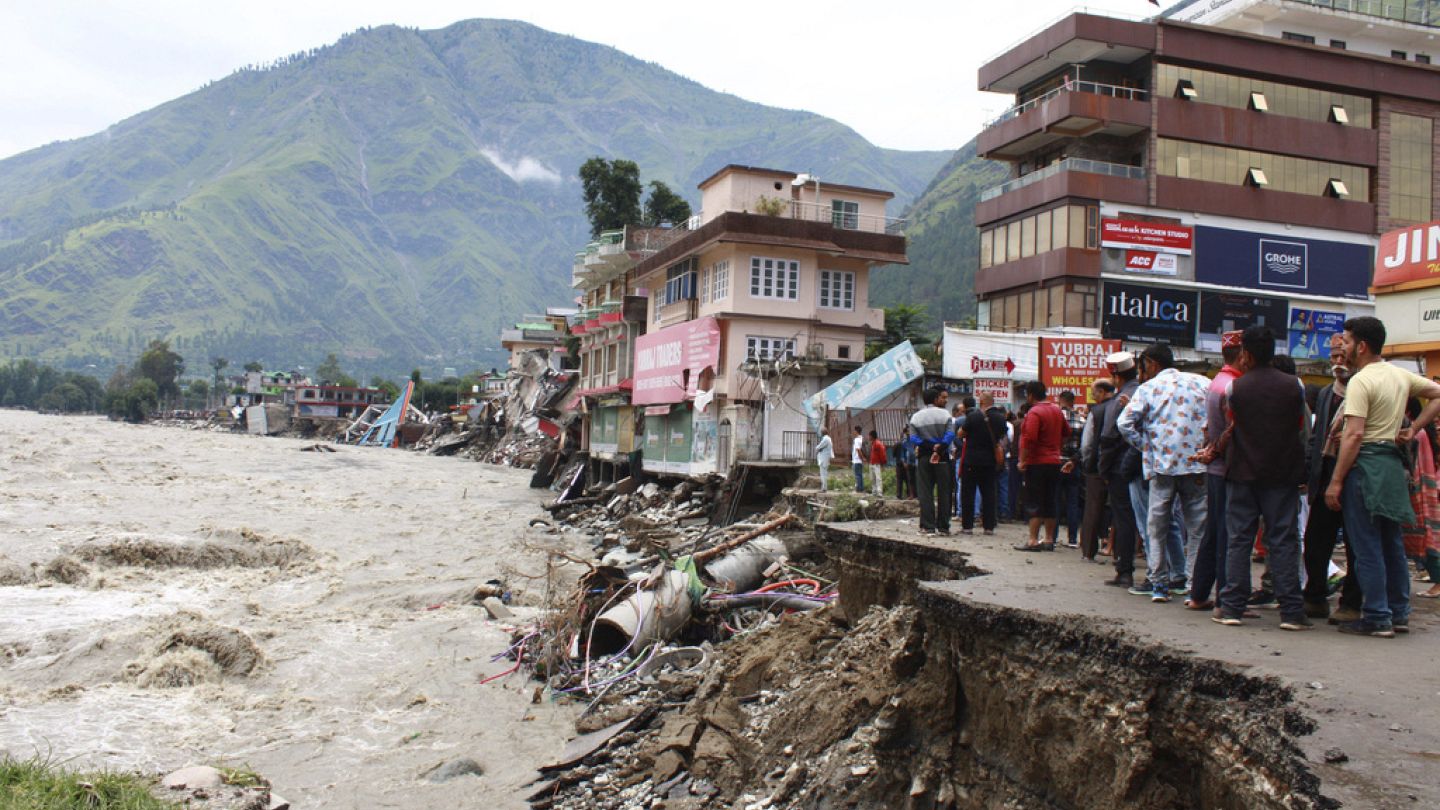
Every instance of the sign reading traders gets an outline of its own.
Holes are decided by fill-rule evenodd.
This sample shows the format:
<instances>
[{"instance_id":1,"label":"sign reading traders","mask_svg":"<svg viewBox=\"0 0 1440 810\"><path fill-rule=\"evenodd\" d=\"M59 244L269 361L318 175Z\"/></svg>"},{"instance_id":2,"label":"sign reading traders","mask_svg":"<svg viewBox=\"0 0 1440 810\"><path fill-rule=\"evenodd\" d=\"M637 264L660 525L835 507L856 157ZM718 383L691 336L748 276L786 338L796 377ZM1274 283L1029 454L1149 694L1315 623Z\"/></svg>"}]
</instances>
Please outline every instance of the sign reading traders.
<instances>
[{"instance_id":1,"label":"sign reading traders","mask_svg":"<svg viewBox=\"0 0 1440 810\"><path fill-rule=\"evenodd\" d=\"M1096 379L1110 377L1106 359L1108 355L1121 350L1121 341L1086 338L1063 338L1039 337L1040 381L1046 385L1052 399L1062 391L1070 391L1081 401L1092 402L1089 398L1090 388Z\"/></svg>"},{"instance_id":2,"label":"sign reading traders","mask_svg":"<svg viewBox=\"0 0 1440 810\"><path fill-rule=\"evenodd\" d=\"M678 403L694 397L701 372L708 367L713 370L718 365L721 339L720 327L715 317L707 317L671 326L639 337L636 341L635 371L632 401L635 405Z\"/></svg>"}]
</instances>

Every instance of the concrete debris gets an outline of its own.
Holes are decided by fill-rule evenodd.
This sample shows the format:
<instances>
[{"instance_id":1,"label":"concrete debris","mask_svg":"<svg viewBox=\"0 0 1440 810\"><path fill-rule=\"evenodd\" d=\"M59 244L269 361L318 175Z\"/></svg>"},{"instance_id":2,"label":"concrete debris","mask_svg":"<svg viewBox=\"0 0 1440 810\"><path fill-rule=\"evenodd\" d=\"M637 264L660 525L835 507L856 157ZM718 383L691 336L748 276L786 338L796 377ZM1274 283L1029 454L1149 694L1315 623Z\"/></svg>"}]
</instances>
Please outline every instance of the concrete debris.
<instances>
[{"instance_id":1,"label":"concrete debris","mask_svg":"<svg viewBox=\"0 0 1440 810\"><path fill-rule=\"evenodd\" d=\"M509 619L514 617L514 613L496 596L491 596L484 598L482 604L490 618L498 620Z\"/></svg>"},{"instance_id":2,"label":"concrete debris","mask_svg":"<svg viewBox=\"0 0 1440 810\"><path fill-rule=\"evenodd\" d=\"M205 766L187 766L165 776L150 790L153 796L162 802L196 810L288 810L290 803L272 793L268 781L259 775L246 770L231 770Z\"/></svg>"}]
</instances>

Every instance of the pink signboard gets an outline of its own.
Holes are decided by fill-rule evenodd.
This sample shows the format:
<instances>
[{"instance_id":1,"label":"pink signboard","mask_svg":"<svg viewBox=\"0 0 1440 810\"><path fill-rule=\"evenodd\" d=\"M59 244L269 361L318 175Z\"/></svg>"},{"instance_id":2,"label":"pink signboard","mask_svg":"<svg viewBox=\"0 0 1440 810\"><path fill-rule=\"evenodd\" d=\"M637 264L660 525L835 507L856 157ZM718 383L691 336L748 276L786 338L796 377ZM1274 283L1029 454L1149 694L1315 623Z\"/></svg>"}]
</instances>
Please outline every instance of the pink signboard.
<instances>
[{"instance_id":1,"label":"pink signboard","mask_svg":"<svg viewBox=\"0 0 1440 810\"><path fill-rule=\"evenodd\" d=\"M721 341L720 327L715 317L706 317L665 328L639 337L635 344L635 370L632 403L638 405L677 403L694 397L702 369L718 367Z\"/></svg>"}]
</instances>

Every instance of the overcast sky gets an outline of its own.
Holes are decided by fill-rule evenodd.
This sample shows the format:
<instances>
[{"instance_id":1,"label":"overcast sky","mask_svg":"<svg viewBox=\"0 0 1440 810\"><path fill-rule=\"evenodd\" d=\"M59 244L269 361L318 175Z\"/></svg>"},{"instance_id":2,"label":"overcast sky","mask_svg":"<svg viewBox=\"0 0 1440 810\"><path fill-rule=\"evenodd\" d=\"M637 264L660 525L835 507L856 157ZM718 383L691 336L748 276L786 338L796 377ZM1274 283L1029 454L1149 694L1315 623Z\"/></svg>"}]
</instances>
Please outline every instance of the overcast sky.
<instances>
[{"instance_id":1,"label":"overcast sky","mask_svg":"<svg viewBox=\"0 0 1440 810\"><path fill-rule=\"evenodd\" d=\"M229 74L234 68L326 44L359 27L392 23L429 29L476 17L524 20L547 29L615 47L716 89L769 105L812 111L839 120L879 146L908 149L954 149L970 139L985 121L1008 106L1006 99L974 90L977 66L1074 8L1073 0L978 2L916 0L893 7L884 2L782 0L710 2L581 2L574 0L412 0L408 2L273 0L5 0L0 16L0 159L54 141L87 135ZM1089 7L1140 18L1156 10L1145 0L1098 0Z\"/></svg>"}]
</instances>

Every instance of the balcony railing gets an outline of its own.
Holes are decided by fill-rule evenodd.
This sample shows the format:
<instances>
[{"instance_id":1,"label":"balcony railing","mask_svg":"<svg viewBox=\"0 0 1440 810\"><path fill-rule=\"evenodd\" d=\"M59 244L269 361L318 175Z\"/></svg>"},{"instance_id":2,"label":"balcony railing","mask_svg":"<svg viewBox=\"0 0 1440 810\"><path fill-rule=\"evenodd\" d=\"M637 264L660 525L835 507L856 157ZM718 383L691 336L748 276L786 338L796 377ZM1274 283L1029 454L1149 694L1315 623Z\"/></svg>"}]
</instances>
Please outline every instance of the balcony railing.
<instances>
[{"instance_id":1,"label":"balcony railing","mask_svg":"<svg viewBox=\"0 0 1440 810\"><path fill-rule=\"evenodd\" d=\"M1434 28L1440 28L1440 4L1432 0L1291 0L1301 4L1393 21L1414 24Z\"/></svg>"},{"instance_id":2,"label":"balcony railing","mask_svg":"<svg viewBox=\"0 0 1440 810\"><path fill-rule=\"evenodd\" d=\"M1049 165L1042 169L985 190L979 195L979 200L983 202L1047 179L1063 172L1080 172L1134 179L1144 179L1146 175L1143 167L1112 163L1080 158L1068 158Z\"/></svg>"},{"instance_id":3,"label":"balcony railing","mask_svg":"<svg viewBox=\"0 0 1440 810\"><path fill-rule=\"evenodd\" d=\"M824 203L819 204L797 200L789 200L789 218L817 222L826 222L837 228L895 235L904 235L905 220L878 215L839 211Z\"/></svg>"},{"instance_id":4,"label":"balcony railing","mask_svg":"<svg viewBox=\"0 0 1440 810\"><path fill-rule=\"evenodd\" d=\"M1146 101L1149 96L1148 90L1087 81L1077 81L1068 80L1064 85L1055 88L1041 95L1014 106L984 125L985 130L1030 111L1063 93L1076 92L1140 101Z\"/></svg>"}]
</instances>

